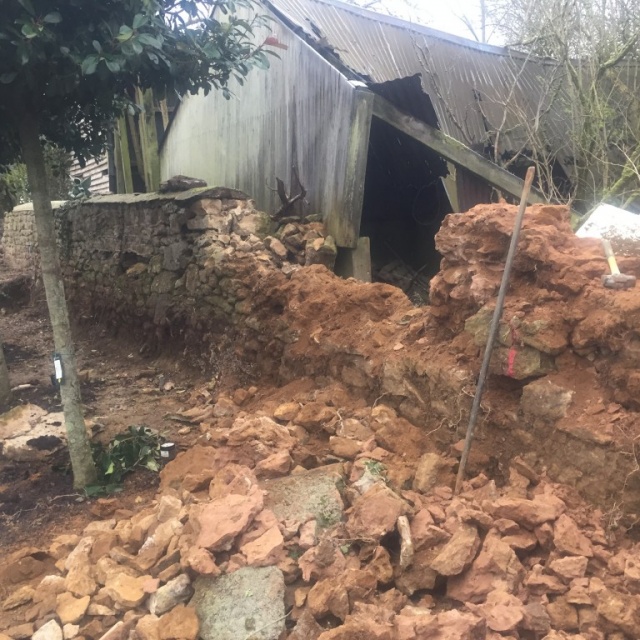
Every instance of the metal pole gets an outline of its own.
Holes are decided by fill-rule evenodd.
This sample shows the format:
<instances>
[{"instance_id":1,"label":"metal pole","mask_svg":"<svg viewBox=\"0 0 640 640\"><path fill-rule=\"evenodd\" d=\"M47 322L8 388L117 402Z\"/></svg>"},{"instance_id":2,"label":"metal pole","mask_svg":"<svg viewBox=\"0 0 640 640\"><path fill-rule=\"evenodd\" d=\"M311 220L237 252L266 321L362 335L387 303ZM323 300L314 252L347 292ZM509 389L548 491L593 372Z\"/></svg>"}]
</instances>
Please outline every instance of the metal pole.
<instances>
[{"instance_id":1,"label":"metal pole","mask_svg":"<svg viewBox=\"0 0 640 640\"><path fill-rule=\"evenodd\" d=\"M529 193L535 174L535 167L531 167L527 170L519 208L517 215L500 287L482 363L468 425L454 492L455 496L459 493L464 479L466 466L474 435L475 428L481 404L481 400L494 346L497 336L511 273Z\"/></svg>"}]
</instances>

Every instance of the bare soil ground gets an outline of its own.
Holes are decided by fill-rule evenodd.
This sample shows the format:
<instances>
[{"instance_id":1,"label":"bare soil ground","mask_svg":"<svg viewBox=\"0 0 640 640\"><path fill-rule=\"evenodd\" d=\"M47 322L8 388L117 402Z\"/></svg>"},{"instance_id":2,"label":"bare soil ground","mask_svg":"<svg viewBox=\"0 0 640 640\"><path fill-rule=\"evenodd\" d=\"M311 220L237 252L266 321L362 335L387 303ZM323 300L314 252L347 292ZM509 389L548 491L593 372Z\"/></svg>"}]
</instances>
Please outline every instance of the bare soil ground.
<instances>
[{"instance_id":1,"label":"bare soil ground","mask_svg":"<svg viewBox=\"0 0 640 640\"><path fill-rule=\"evenodd\" d=\"M208 377L190 364L190 360L169 349L158 356L140 354L140 343L122 334L116 336L105 327L78 319L74 329L86 419L96 441L105 443L132 425L145 425L161 434L165 440L176 443L177 451L185 450L202 438L200 431L170 417L204 399L202 395L232 394L236 388L249 385L248 377L229 366L225 376ZM90 499L74 491L67 450L63 449L38 462L18 462L0 458L0 557L24 546L44 546L56 536L69 531L79 531L98 515L97 498ZM51 382L53 342L43 290L31 288L31 282L27 277L0 317L0 329L13 387L30 386L15 393L12 406L33 404L51 412L62 411L58 392ZM158 475L141 468L126 477L122 491L117 496L120 509L140 509L151 501L158 488ZM317 386L313 381L305 379L280 388L265 381L245 409L268 402L274 406L286 402L298 394L313 391ZM4 272L0 286L5 291L10 288L22 274ZM328 452L326 437L311 447L321 457ZM233 347L230 352L219 356L228 361L234 360ZM359 400L349 399L350 405L357 405ZM166 392L165 385L173 387Z\"/></svg>"},{"instance_id":2,"label":"bare soil ground","mask_svg":"<svg viewBox=\"0 0 640 640\"><path fill-rule=\"evenodd\" d=\"M82 390L87 419L97 440L106 442L132 425L147 425L181 447L188 446L190 437L178 433L184 425L167 419L166 415L181 410L185 396L195 384L204 382L185 364L165 358L151 358L138 355L139 344L111 336L105 328L80 324L76 329L78 363L84 379ZM41 462L14 462L0 457L0 544L0 554L13 548L52 537L64 530L79 528L94 517L91 510L94 501L85 499L73 490L67 451L63 449ZM51 381L53 344L43 291L28 289L3 308L5 312L0 318L0 329L13 386L32 385L15 393L13 405L30 403L52 412L61 411L59 395ZM129 477L119 498L124 508L149 501L157 486L157 475L142 470ZM168 392L161 391L159 384L174 381L175 388ZM4 274L2 282L15 281L17 274Z\"/></svg>"}]
</instances>

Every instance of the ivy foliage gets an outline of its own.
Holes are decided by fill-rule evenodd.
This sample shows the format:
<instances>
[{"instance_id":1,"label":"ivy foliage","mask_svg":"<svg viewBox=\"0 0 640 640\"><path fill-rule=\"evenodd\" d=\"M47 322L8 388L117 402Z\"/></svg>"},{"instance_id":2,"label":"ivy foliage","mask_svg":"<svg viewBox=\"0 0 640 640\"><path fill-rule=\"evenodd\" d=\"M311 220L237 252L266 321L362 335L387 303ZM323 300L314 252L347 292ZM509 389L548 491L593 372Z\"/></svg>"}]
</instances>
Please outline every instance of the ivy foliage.
<instances>
[{"instance_id":1,"label":"ivy foliage","mask_svg":"<svg viewBox=\"0 0 640 640\"><path fill-rule=\"evenodd\" d=\"M86 488L87 495L93 495L120 491L124 476L138 468L144 468L157 473L160 469L162 439L157 433L145 426L136 425L130 426L128 430L118 435L105 446L101 444L93 444L93 457L98 473L98 484Z\"/></svg>"},{"instance_id":2,"label":"ivy foliage","mask_svg":"<svg viewBox=\"0 0 640 640\"><path fill-rule=\"evenodd\" d=\"M270 54L267 19L257 13L252 0L2 0L0 28L0 144L0 163L12 162L19 154L15 132L16 124L24 108L39 115L43 135L50 141L76 153L79 158L98 155L104 148L109 125L126 108L135 108L127 98L133 87L150 88L159 95L171 92L181 95L220 88L229 96L227 84L234 77L242 83L253 67L268 68Z\"/></svg>"}]
</instances>

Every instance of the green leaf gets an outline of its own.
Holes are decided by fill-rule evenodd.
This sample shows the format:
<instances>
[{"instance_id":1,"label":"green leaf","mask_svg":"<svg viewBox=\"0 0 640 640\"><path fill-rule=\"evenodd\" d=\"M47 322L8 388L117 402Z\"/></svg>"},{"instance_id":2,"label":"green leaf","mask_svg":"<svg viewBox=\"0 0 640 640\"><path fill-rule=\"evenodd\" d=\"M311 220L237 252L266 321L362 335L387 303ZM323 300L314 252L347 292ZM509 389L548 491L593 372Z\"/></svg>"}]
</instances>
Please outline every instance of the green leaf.
<instances>
[{"instance_id":1,"label":"green leaf","mask_svg":"<svg viewBox=\"0 0 640 640\"><path fill-rule=\"evenodd\" d=\"M63 55L67 56L70 54L70 50L68 47L62 46L61 48L60 46L60 51Z\"/></svg>"},{"instance_id":2,"label":"green leaf","mask_svg":"<svg viewBox=\"0 0 640 640\"><path fill-rule=\"evenodd\" d=\"M48 14L43 18L43 22L50 24L57 24L61 22L62 22L62 17L60 13L56 11L55 11Z\"/></svg>"},{"instance_id":3,"label":"green leaf","mask_svg":"<svg viewBox=\"0 0 640 640\"><path fill-rule=\"evenodd\" d=\"M160 467L159 463L154 459L148 459L144 464L145 467L150 470L155 472L159 471Z\"/></svg>"},{"instance_id":4,"label":"green leaf","mask_svg":"<svg viewBox=\"0 0 640 640\"><path fill-rule=\"evenodd\" d=\"M255 63L257 67L261 69L266 70L270 68L270 63L266 56L262 55L256 55L255 58Z\"/></svg>"},{"instance_id":5,"label":"green leaf","mask_svg":"<svg viewBox=\"0 0 640 640\"><path fill-rule=\"evenodd\" d=\"M100 54L102 53L102 47L101 45L97 40L93 40L92 44L95 50Z\"/></svg>"},{"instance_id":6,"label":"green leaf","mask_svg":"<svg viewBox=\"0 0 640 640\"><path fill-rule=\"evenodd\" d=\"M132 40L131 43L133 50L135 54L140 55L143 51L144 50L142 44L136 40Z\"/></svg>"},{"instance_id":7,"label":"green leaf","mask_svg":"<svg viewBox=\"0 0 640 640\"><path fill-rule=\"evenodd\" d=\"M26 65L30 61L30 56L28 48L22 43L17 47L17 55L21 65Z\"/></svg>"},{"instance_id":8,"label":"green leaf","mask_svg":"<svg viewBox=\"0 0 640 640\"><path fill-rule=\"evenodd\" d=\"M32 23L25 23L22 27L21 31L24 36L30 39L37 37L38 33L35 27Z\"/></svg>"},{"instance_id":9,"label":"green leaf","mask_svg":"<svg viewBox=\"0 0 640 640\"><path fill-rule=\"evenodd\" d=\"M106 60L105 58L105 62L108 69L113 73L117 73L121 70L121 66L120 65L117 61L113 60Z\"/></svg>"},{"instance_id":10,"label":"green leaf","mask_svg":"<svg viewBox=\"0 0 640 640\"><path fill-rule=\"evenodd\" d=\"M134 16L133 23L133 29L139 29L139 28L148 24L149 20L147 16L142 14L137 14Z\"/></svg>"},{"instance_id":11,"label":"green leaf","mask_svg":"<svg viewBox=\"0 0 640 640\"><path fill-rule=\"evenodd\" d=\"M152 35L145 33L140 33L137 39L142 45L150 46L160 50L162 46L160 41Z\"/></svg>"},{"instance_id":12,"label":"green leaf","mask_svg":"<svg viewBox=\"0 0 640 640\"><path fill-rule=\"evenodd\" d=\"M116 39L120 42L125 42L131 39L134 33L132 29L126 25L122 25L119 30L119 34Z\"/></svg>"},{"instance_id":13,"label":"green leaf","mask_svg":"<svg viewBox=\"0 0 640 640\"><path fill-rule=\"evenodd\" d=\"M105 475L112 475L115 469L115 465L113 461L112 460L107 468L104 472Z\"/></svg>"},{"instance_id":14,"label":"green leaf","mask_svg":"<svg viewBox=\"0 0 640 640\"><path fill-rule=\"evenodd\" d=\"M84 488L84 492L88 497L92 497L106 493L106 488L101 485L89 485Z\"/></svg>"},{"instance_id":15,"label":"green leaf","mask_svg":"<svg viewBox=\"0 0 640 640\"><path fill-rule=\"evenodd\" d=\"M219 48L213 43L209 43L203 47L203 50L209 59L219 60L221 57L221 52Z\"/></svg>"},{"instance_id":16,"label":"green leaf","mask_svg":"<svg viewBox=\"0 0 640 640\"><path fill-rule=\"evenodd\" d=\"M91 55L84 59L81 66L82 74L85 75L90 75L95 72L99 62L99 57L96 55Z\"/></svg>"},{"instance_id":17,"label":"green leaf","mask_svg":"<svg viewBox=\"0 0 640 640\"><path fill-rule=\"evenodd\" d=\"M1 75L0 76L0 83L5 84L10 84L16 78L17 74L16 72L11 72L13 73L5 73Z\"/></svg>"}]
</instances>

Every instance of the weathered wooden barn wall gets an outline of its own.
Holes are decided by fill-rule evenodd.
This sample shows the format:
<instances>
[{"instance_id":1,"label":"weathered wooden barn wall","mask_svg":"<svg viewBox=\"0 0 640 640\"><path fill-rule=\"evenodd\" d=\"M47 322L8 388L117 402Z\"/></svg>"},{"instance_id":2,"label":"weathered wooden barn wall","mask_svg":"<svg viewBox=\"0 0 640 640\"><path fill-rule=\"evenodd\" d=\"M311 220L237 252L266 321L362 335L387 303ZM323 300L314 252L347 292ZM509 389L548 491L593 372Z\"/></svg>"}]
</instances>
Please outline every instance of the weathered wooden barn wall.
<instances>
[{"instance_id":1,"label":"weathered wooden barn wall","mask_svg":"<svg viewBox=\"0 0 640 640\"><path fill-rule=\"evenodd\" d=\"M290 187L292 180L292 166L296 167L307 192L309 213L320 213L335 224L329 224L340 246L356 246L361 212L363 174L358 180L355 169L365 167L371 114L368 91L358 90L338 71L284 25L274 19L271 31L288 49L278 51L280 59L274 59L269 71L253 70L243 88L234 82L231 87L235 96L227 101L220 92L187 97L182 103L170 127L161 150L161 171L163 180L179 173L205 179L211 185L222 185L243 190L256 200L258 207L268 212L275 212L281 204L274 190L278 176Z\"/></svg>"},{"instance_id":2,"label":"weathered wooden barn wall","mask_svg":"<svg viewBox=\"0 0 640 640\"><path fill-rule=\"evenodd\" d=\"M109 168L107 154L100 158L88 160L85 167L81 167L77 159L75 159L71 168L71 178L85 179L90 176L91 178L90 192L94 195L101 195L111 193L109 182Z\"/></svg>"}]
</instances>

